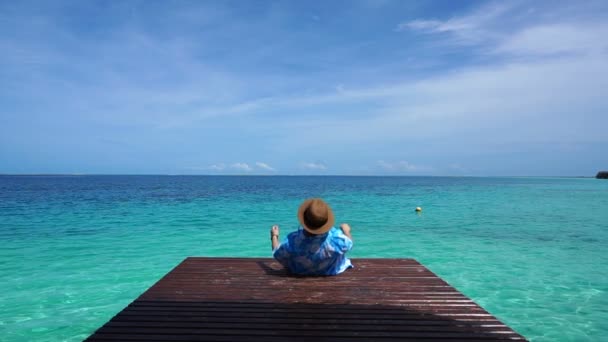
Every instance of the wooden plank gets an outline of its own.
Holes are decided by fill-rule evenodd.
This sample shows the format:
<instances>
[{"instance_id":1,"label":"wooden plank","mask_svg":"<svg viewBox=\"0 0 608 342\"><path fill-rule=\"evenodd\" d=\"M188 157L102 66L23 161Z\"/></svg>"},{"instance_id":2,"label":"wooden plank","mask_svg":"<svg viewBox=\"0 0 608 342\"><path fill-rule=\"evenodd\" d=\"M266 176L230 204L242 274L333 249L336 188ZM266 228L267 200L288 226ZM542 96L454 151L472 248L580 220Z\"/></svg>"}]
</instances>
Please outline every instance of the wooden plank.
<instances>
[{"instance_id":1,"label":"wooden plank","mask_svg":"<svg viewBox=\"0 0 608 342\"><path fill-rule=\"evenodd\" d=\"M291 277L275 260L262 258L204 258L194 257L186 259L102 327L89 337L89 341L127 340L138 341L287 341L338 341L443 340L524 340L522 337L413 259L354 259L355 268L335 277Z\"/></svg>"},{"instance_id":2,"label":"wooden plank","mask_svg":"<svg viewBox=\"0 0 608 342\"><path fill-rule=\"evenodd\" d=\"M190 341L241 342L255 341L259 338L245 335L218 335L212 336L190 335L162 335L140 334L95 334L89 339L95 341L146 341L150 342L173 341ZM329 337L319 336L312 337L308 336L291 336L287 339L282 336L264 336L261 340L271 342L282 342L286 341L307 342L347 342L358 341L363 342L392 341L406 341L445 342L443 341L458 342L483 341L510 340L518 340L507 337L501 338L486 338L482 337L470 338L455 338L417 337L390 339L384 338L380 340L376 337L367 337L361 336L356 338L356 340L351 337L337 337L333 336Z\"/></svg>"}]
</instances>

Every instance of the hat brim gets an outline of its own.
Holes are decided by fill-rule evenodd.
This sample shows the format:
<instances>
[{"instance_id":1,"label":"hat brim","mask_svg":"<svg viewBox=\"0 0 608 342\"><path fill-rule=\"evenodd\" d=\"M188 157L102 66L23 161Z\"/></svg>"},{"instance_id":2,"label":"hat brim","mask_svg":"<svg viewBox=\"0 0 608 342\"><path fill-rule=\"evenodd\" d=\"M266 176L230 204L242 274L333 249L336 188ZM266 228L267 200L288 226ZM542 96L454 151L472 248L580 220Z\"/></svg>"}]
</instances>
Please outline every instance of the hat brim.
<instances>
[{"instance_id":1,"label":"hat brim","mask_svg":"<svg viewBox=\"0 0 608 342\"><path fill-rule=\"evenodd\" d=\"M310 203L315 199L308 199L303 202L300 206L298 210L297 216L300 223L303 228L307 231L312 234L318 235L323 234L327 232L334 226L335 220L334 214L331 208L327 204L328 210L328 218L326 223L322 226L318 228L314 229L309 228L305 223L304 218L304 213L306 209L310 206Z\"/></svg>"}]
</instances>

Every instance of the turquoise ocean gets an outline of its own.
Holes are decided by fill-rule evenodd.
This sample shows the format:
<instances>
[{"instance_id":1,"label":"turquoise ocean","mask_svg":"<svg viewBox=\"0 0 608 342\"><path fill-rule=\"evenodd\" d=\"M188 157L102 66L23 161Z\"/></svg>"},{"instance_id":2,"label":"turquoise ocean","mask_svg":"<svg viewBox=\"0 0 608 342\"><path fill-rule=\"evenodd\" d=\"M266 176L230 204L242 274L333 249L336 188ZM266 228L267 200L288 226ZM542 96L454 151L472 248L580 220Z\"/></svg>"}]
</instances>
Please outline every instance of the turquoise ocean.
<instances>
[{"instance_id":1,"label":"turquoise ocean","mask_svg":"<svg viewBox=\"0 0 608 342\"><path fill-rule=\"evenodd\" d=\"M524 336L534 341L608 341L608 180L560 178L349 177L231 176L0 176L0 341L78 341L85 338L129 303L187 256L271 256L268 230L272 224L280 224L282 237L297 228L296 211L301 201L309 197L323 197L333 207L338 222L350 222L355 242L351 257L386 257L415 258ZM424 209L419 215L413 211L418 205Z\"/></svg>"}]
</instances>

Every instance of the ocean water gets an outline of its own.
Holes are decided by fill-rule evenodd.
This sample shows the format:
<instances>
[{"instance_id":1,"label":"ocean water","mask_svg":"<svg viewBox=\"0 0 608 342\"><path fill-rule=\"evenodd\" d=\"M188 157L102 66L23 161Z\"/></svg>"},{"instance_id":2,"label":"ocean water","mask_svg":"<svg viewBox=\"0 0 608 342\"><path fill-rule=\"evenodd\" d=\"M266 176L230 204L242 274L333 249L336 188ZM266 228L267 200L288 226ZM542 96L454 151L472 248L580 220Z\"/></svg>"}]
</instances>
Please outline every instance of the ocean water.
<instances>
[{"instance_id":1,"label":"ocean water","mask_svg":"<svg viewBox=\"0 0 608 342\"><path fill-rule=\"evenodd\" d=\"M333 208L338 221L351 223L355 243L351 257L410 257L415 258L523 335L534 341L608 341L608 181L592 179L550 178L344 177L98 176L0 176L0 341L76 341L84 339L187 256L270 256L268 229L273 224L280 224L282 237L297 227L296 208L305 197L324 197ZM424 207L421 214L413 212L416 206Z\"/></svg>"}]
</instances>

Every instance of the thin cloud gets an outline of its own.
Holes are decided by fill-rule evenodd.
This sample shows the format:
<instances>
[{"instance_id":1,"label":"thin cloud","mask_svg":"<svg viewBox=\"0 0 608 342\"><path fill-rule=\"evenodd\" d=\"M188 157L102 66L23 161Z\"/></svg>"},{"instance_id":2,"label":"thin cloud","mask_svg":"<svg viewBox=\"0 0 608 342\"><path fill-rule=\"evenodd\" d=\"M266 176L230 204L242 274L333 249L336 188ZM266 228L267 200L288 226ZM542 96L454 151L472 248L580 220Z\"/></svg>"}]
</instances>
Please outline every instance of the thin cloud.
<instances>
[{"instance_id":1,"label":"thin cloud","mask_svg":"<svg viewBox=\"0 0 608 342\"><path fill-rule=\"evenodd\" d=\"M432 32L436 30L442 26L442 22L437 20L427 20L418 19L398 24L396 31L400 32L405 31L409 29L413 30L428 31Z\"/></svg>"},{"instance_id":2,"label":"thin cloud","mask_svg":"<svg viewBox=\"0 0 608 342\"><path fill-rule=\"evenodd\" d=\"M447 20L423 19L417 19L400 23L396 26L396 31L402 31L411 30L429 34L451 34L451 43L468 44L475 44L496 36L494 31L487 29L496 24L496 22L511 12L515 7L515 3L491 2L465 15L453 17Z\"/></svg>"},{"instance_id":3,"label":"thin cloud","mask_svg":"<svg viewBox=\"0 0 608 342\"><path fill-rule=\"evenodd\" d=\"M213 164L207 167L207 169L217 171L222 171L226 169L226 165L222 163L217 163L219 164Z\"/></svg>"},{"instance_id":4,"label":"thin cloud","mask_svg":"<svg viewBox=\"0 0 608 342\"><path fill-rule=\"evenodd\" d=\"M247 163L243 162L236 162L229 164L221 163L217 163L204 167L192 167L187 169L196 170L209 170L217 172L223 172L230 173L236 171L246 172L250 172L254 171L254 167L253 167ZM265 163L261 162L256 162L256 166L260 169L268 171L274 171L275 169Z\"/></svg>"},{"instance_id":5,"label":"thin cloud","mask_svg":"<svg viewBox=\"0 0 608 342\"><path fill-rule=\"evenodd\" d=\"M301 168L309 170L325 170L328 168L327 167L324 163L316 162L303 162L300 164Z\"/></svg>"},{"instance_id":6,"label":"thin cloud","mask_svg":"<svg viewBox=\"0 0 608 342\"><path fill-rule=\"evenodd\" d=\"M605 37L608 33L608 27L603 20L556 20L557 13L545 16L554 20L540 18L533 8L525 8L529 4L514 2L491 2L469 13L445 20L425 19L417 19L397 24L396 32L411 31L432 35L446 35L447 39L442 43L451 44L476 45L481 48L480 53L487 54L513 56L548 56L558 54L571 53L606 52L607 45Z\"/></svg>"},{"instance_id":7,"label":"thin cloud","mask_svg":"<svg viewBox=\"0 0 608 342\"><path fill-rule=\"evenodd\" d=\"M382 169L386 171L393 172L404 172L408 173L415 172L428 172L433 170L433 168L429 166L413 164L407 161L403 161L389 162L383 160L379 160L377 164Z\"/></svg>"},{"instance_id":8,"label":"thin cloud","mask_svg":"<svg viewBox=\"0 0 608 342\"><path fill-rule=\"evenodd\" d=\"M18 170L53 165L59 170L78 162L100 172L109 171L88 159L93 154L116 160L116 170L131 172L147 164L151 170L169 170L185 163L222 158L250 158L249 163L215 163L204 168L217 173L266 172L271 170L257 164L268 152L276 156L268 167L290 173L327 170L325 163L302 160L332 160L331 172L342 172L366 165L379 171L378 158L394 165L397 151L409 158L440 166L447 160L461 160L469 170L478 170L490 155L500 154L492 146L507 149L515 143L523 151L528 144L587 143L594 147L607 142L603 127L607 126L608 48L605 2L566 4L534 3L535 11L529 11L527 2L490 2L467 10L462 4L453 17L435 16L446 11L431 11L396 25L401 34L392 34L373 42L384 54L364 53L369 46L347 38L341 46L330 45L321 56L308 46L303 50L291 30L275 30L285 17L252 18L219 3L211 13L204 4L158 7L156 12L131 21L120 8L102 9L100 17L117 18L124 26L104 20L94 23L93 31L62 19L70 14L41 9L34 19L29 5L15 5L15 12L0 19L0 28L8 34L0 36L3 95L10 100L0 119L0 146L23 146L23 151L5 151L0 167ZM312 24L313 34L297 33L297 38L323 46L327 42L315 38L332 28ZM600 160L600 147L586 148L585 160ZM129 141L130 149L110 147L107 141ZM560 162L565 169L579 161L565 156ZM301 68L288 67L294 56L300 56ZM158 161L151 149L161 150L167 157ZM428 64L415 70L410 67L423 59ZM77 141L80 151L65 153ZM56 134L44 134L42 127L51 127ZM204 38L198 34L202 28L210 31ZM382 31L382 25L370 28L370 32ZM91 40L90 31L103 33ZM404 9L398 2L385 5ZM408 35L408 46L399 44ZM272 39L255 32L268 32ZM57 161L42 157L53 154ZM252 63L241 64L244 57Z\"/></svg>"},{"instance_id":9,"label":"thin cloud","mask_svg":"<svg viewBox=\"0 0 608 342\"><path fill-rule=\"evenodd\" d=\"M254 171L253 170L253 168L249 165L246 163L238 162L230 165L230 168L237 170L248 172Z\"/></svg>"},{"instance_id":10,"label":"thin cloud","mask_svg":"<svg viewBox=\"0 0 608 342\"><path fill-rule=\"evenodd\" d=\"M275 171L277 170L266 163L262 162L257 162L255 163L257 167L263 170L270 171Z\"/></svg>"},{"instance_id":11,"label":"thin cloud","mask_svg":"<svg viewBox=\"0 0 608 342\"><path fill-rule=\"evenodd\" d=\"M604 38L608 36L608 25L601 24L597 25L591 24L574 26L570 24L550 24L546 25L540 25L524 29L509 37L500 42L493 52L500 54L508 54L520 56L549 56L559 54L581 54L585 55L594 54L601 54L606 52L608 48L608 41Z\"/></svg>"}]
</instances>

